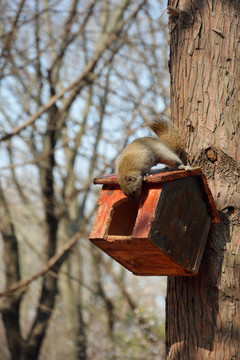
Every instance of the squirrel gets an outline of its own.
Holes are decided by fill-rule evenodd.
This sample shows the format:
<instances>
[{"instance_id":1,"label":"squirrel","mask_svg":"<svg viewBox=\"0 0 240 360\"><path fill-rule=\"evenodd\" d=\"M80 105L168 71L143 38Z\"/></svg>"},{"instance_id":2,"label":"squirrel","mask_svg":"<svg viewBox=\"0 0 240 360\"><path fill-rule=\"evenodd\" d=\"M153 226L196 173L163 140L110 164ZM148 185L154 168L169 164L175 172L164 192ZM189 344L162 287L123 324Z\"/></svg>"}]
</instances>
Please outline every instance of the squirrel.
<instances>
[{"instance_id":1,"label":"squirrel","mask_svg":"<svg viewBox=\"0 0 240 360\"><path fill-rule=\"evenodd\" d=\"M135 140L126 147L117 162L118 182L122 191L127 197L136 202L140 196L142 188L142 182L146 174L148 174L152 166L161 163L174 168L189 170L193 169L189 166L184 165L183 161L186 161L186 153L184 150L184 142L181 136L173 125L161 119L144 124L148 126L159 138L145 137L139 138Z\"/></svg>"}]
</instances>

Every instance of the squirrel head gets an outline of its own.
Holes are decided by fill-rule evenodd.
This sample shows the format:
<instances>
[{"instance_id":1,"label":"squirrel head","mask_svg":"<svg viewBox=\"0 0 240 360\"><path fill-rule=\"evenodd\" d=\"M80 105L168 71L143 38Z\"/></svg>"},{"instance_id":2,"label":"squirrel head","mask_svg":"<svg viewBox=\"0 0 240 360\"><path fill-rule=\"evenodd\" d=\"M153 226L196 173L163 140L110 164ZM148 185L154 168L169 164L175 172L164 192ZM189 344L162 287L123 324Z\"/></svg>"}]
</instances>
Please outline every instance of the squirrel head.
<instances>
[{"instance_id":1,"label":"squirrel head","mask_svg":"<svg viewBox=\"0 0 240 360\"><path fill-rule=\"evenodd\" d=\"M122 191L127 197L135 202L137 202L140 196L142 188L142 181L143 179L141 175L138 174L134 175L130 174L122 177L118 177L118 182Z\"/></svg>"}]
</instances>

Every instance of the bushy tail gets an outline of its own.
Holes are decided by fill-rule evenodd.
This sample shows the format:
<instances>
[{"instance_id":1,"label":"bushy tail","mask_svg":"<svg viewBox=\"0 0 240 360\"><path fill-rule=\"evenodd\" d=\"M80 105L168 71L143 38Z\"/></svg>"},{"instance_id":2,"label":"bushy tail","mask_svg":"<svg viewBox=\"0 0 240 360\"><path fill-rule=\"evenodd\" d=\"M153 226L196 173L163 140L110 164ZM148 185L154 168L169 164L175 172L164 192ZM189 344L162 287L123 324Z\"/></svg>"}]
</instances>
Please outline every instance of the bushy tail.
<instances>
[{"instance_id":1,"label":"bushy tail","mask_svg":"<svg viewBox=\"0 0 240 360\"><path fill-rule=\"evenodd\" d=\"M187 157L187 155L184 149L185 147L185 142L183 137L178 131L175 127L174 125L167 121L162 119L158 119L151 122L146 123L146 127L147 126L158 136L161 141L165 143L168 147L178 155L184 163L186 163Z\"/></svg>"}]
</instances>

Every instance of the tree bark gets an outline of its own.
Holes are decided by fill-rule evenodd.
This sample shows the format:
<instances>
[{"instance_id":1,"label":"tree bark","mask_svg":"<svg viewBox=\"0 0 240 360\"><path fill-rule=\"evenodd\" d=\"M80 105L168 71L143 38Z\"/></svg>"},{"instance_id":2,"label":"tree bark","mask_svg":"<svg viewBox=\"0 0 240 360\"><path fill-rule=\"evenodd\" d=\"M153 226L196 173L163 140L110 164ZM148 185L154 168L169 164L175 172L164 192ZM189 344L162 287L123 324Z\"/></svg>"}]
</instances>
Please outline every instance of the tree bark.
<instances>
[{"instance_id":1,"label":"tree bark","mask_svg":"<svg viewBox=\"0 0 240 360\"><path fill-rule=\"evenodd\" d=\"M4 255L5 274L7 287L9 287L20 280L20 271L18 243L12 220L11 214L6 201L3 190L0 185L0 205L1 203L0 212L0 232L2 236L4 245ZM24 288L9 298L4 298L0 300L0 305L3 322L6 330L6 336L10 350L14 358L18 356L25 344L20 331L20 323L19 319L20 309L20 304L24 292Z\"/></svg>"},{"instance_id":2,"label":"tree bark","mask_svg":"<svg viewBox=\"0 0 240 360\"><path fill-rule=\"evenodd\" d=\"M171 119L186 136L187 147L190 163L201 167L207 178L221 217L221 223L212 226L198 276L190 278L186 277L168 277L166 313L166 327L167 359L217 359L238 359L240 351L240 259L239 252L240 222L239 218L240 210L239 180L240 176L240 135L239 128L240 106L240 48L239 44L240 24L240 1L194 0L190 2L181 1L177 10L173 9L178 1L169 0L170 12L169 28L170 32L170 60L169 64L171 80Z\"/></svg>"}]
</instances>

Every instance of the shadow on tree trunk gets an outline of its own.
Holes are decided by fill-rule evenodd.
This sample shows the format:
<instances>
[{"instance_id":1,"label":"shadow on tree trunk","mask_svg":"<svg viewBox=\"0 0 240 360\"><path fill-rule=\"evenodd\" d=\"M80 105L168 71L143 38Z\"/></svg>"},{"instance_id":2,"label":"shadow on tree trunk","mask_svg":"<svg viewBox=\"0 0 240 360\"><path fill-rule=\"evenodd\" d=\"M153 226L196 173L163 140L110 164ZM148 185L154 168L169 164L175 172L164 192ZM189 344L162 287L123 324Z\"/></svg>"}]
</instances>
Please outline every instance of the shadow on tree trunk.
<instances>
[{"instance_id":1,"label":"shadow on tree trunk","mask_svg":"<svg viewBox=\"0 0 240 360\"><path fill-rule=\"evenodd\" d=\"M225 270L223 268L224 253L227 243L231 243L230 232L230 224L228 218L224 213L220 213L222 223L212 225L207 242L202 261L199 273L196 277L183 277L179 278L173 277L168 277L168 285L167 294L172 301L167 303L166 314L166 318L171 319L173 323L166 322L166 328L167 338L171 339L171 351L174 351L175 343L178 349L178 354L183 359L186 354L192 359L196 354L195 344L198 344L198 348L203 348L209 352L213 351L214 343L213 339L218 335L218 330L221 330L221 338L229 331L227 323L219 323L218 314L220 301L229 301L229 305L231 306L232 299L225 294L220 292L219 287L222 274ZM233 329L231 336L237 340L239 336L237 329ZM201 328L201 337L195 329ZM167 354L169 351L169 345L167 342ZM180 331L183 327L184 323L184 331Z\"/></svg>"}]
</instances>

